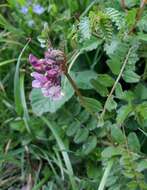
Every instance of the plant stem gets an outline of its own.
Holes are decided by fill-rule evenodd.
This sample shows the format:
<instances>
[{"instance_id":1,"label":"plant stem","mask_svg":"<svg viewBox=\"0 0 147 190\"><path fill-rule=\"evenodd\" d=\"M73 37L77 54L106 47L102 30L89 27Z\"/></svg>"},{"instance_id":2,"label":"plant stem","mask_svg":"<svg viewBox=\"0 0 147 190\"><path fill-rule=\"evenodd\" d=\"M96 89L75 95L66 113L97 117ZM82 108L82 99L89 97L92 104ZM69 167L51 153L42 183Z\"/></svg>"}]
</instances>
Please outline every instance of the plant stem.
<instances>
[{"instance_id":1,"label":"plant stem","mask_svg":"<svg viewBox=\"0 0 147 190\"><path fill-rule=\"evenodd\" d=\"M126 65L128 61L128 59L130 55L132 48L132 46L129 50L125 60L123 64L119 74L110 92L104 105L103 112L102 110L101 116L104 117L106 110L107 104L111 97L120 79L124 70Z\"/></svg>"},{"instance_id":2,"label":"plant stem","mask_svg":"<svg viewBox=\"0 0 147 190\"><path fill-rule=\"evenodd\" d=\"M69 74L70 73L66 72L64 73L70 83L75 91L76 95L79 97L80 103L89 113L97 119L99 118L88 108L84 99L83 98L83 97L80 92L76 84Z\"/></svg>"},{"instance_id":3,"label":"plant stem","mask_svg":"<svg viewBox=\"0 0 147 190\"><path fill-rule=\"evenodd\" d=\"M67 71L65 74L65 75L71 84L74 89L82 104L84 104L84 101L82 96L77 86Z\"/></svg>"},{"instance_id":4,"label":"plant stem","mask_svg":"<svg viewBox=\"0 0 147 190\"><path fill-rule=\"evenodd\" d=\"M124 9L125 11L126 7L125 0L121 0L121 5L122 9Z\"/></svg>"}]
</instances>

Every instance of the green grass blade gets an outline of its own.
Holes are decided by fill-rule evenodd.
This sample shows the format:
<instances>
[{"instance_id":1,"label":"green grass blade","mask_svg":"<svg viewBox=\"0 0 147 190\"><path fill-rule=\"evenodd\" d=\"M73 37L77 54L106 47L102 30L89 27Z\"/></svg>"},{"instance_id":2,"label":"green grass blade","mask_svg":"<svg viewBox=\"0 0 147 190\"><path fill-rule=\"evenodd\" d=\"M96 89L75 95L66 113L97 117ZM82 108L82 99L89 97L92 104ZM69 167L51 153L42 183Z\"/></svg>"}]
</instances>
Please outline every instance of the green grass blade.
<instances>
[{"instance_id":1,"label":"green grass blade","mask_svg":"<svg viewBox=\"0 0 147 190\"><path fill-rule=\"evenodd\" d=\"M13 59L12 59L0 62L0 67L6 65L10 63L12 63L18 60L15 58ZM24 61L22 60L26 60L26 58L22 58L21 60Z\"/></svg>"},{"instance_id":2,"label":"green grass blade","mask_svg":"<svg viewBox=\"0 0 147 190\"><path fill-rule=\"evenodd\" d=\"M29 120L30 120L27 107L25 95L24 86L24 73L21 73L20 76L20 92L21 100L23 111L23 118L26 128L29 133L31 133L31 131L29 125Z\"/></svg>"},{"instance_id":3,"label":"green grass blade","mask_svg":"<svg viewBox=\"0 0 147 190\"><path fill-rule=\"evenodd\" d=\"M30 40L29 40L24 47L21 52L19 56L17 61L15 73L14 78L14 92L15 108L18 115L21 115L23 110L22 107L21 99L20 90L20 80L19 71L21 59L24 52L28 46L28 45L30 42Z\"/></svg>"},{"instance_id":4,"label":"green grass blade","mask_svg":"<svg viewBox=\"0 0 147 190\"><path fill-rule=\"evenodd\" d=\"M62 140L58 134L56 128L56 126L50 122L44 117L41 117L41 118L46 125L48 126L55 138L59 147L61 152L64 159L65 164L68 171L68 173L72 187L73 190L77 190L76 185L75 178L74 180L74 175L72 167L68 154L65 150L66 149Z\"/></svg>"},{"instance_id":5,"label":"green grass blade","mask_svg":"<svg viewBox=\"0 0 147 190\"><path fill-rule=\"evenodd\" d=\"M101 180L100 184L98 188L98 190L104 190L106 183L108 177L113 164L113 160L110 160L108 163L103 176Z\"/></svg>"}]
</instances>

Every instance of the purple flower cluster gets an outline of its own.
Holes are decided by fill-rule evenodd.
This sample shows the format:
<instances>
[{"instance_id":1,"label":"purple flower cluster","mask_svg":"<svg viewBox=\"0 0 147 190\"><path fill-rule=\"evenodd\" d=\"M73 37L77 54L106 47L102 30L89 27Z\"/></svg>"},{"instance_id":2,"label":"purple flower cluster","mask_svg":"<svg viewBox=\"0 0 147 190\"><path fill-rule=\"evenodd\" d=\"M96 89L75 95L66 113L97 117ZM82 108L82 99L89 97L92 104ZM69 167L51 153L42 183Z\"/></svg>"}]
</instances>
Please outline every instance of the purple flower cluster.
<instances>
[{"instance_id":1,"label":"purple flower cluster","mask_svg":"<svg viewBox=\"0 0 147 190\"><path fill-rule=\"evenodd\" d=\"M35 55L30 54L29 59L29 61L33 67L36 71L30 74L34 79L32 82L32 87L35 88L40 88L44 96L49 97L53 100L57 100L61 99L62 95L61 88L61 81L62 69L62 65L64 61L65 58L63 52L62 52L58 50L49 49L45 54L43 59L39 59L34 56Z\"/></svg>"}]
</instances>

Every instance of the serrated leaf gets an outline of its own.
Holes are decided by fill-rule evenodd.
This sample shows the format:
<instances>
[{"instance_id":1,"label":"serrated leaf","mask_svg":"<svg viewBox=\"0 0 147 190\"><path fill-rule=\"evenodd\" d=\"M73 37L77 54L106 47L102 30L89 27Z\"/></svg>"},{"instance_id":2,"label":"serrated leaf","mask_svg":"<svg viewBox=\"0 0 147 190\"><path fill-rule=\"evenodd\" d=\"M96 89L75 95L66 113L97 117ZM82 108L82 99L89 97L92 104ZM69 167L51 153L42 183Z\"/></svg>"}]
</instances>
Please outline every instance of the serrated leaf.
<instances>
[{"instance_id":1,"label":"serrated leaf","mask_svg":"<svg viewBox=\"0 0 147 190\"><path fill-rule=\"evenodd\" d=\"M111 130L111 135L115 142L116 142L120 144L124 143L125 141L124 135L123 134L120 128L118 127L120 126L112 125Z\"/></svg>"},{"instance_id":2,"label":"serrated leaf","mask_svg":"<svg viewBox=\"0 0 147 190\"><path fill-rule=\"evenodd\" d=\"M137 136L134 132L131 132L128 136L128 145L131 150L135 152L139 152L140 150L140 143Z\"/></svg>"},{"instance_id":3,"label":"serrated leaf","mask_svg":"<svg viewBox=\"0 0 147 190\"><path fill-rule=\"evenodd\" d=\"M85 144L83 144L82 149L83 154L87 155L94 150L97 144L97 140L96 136L89 136Z\"/></svg>"},{"instance_id":4,"label":"serrated leaf","mask_svg":"<svg viewBox=\"0 0 147 190\"><path fill-rule=\"evenodd\" d=\"M82 17L79 24L79 28L81 35L82 38L85 39L90 39L91 35L90 23L89 18L85 16L86 17Z\"/></svg>"},{"instance_id":5,"label":"serrated leaf","mask_svg":"<svg viewBox=\"0 0 147 190\"><path fill-rule=\"evenodd\" d=\"M86 141L87 137L88 138L89 133L88 129L84 128L79 128L77 132L76 133L75 137L74 138L74 142L78 144L83 142Z\"/></svg>"},{"instance_id":6,"label":"serrated leaf","mask_svg":"<svg viewBox=\"0 0 147 190\"><path fill-rule=\"evenodd\" d=\"M130 104L128 105L121 106L119 110L117 110L117 119L116 117L117 124L121 125L125 120L128 116L131 111L133 111L133 109L131 105Z\"/></svg>"}]
</instances>

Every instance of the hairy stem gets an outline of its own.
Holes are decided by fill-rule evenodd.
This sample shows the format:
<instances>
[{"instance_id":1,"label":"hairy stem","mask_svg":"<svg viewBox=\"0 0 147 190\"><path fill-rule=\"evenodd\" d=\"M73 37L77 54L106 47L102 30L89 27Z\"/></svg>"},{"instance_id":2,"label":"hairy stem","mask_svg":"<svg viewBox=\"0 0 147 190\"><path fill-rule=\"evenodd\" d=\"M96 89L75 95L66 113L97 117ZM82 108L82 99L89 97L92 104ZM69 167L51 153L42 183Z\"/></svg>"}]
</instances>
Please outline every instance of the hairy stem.
<instances>
[{"instance_id":1,"label":"hairy stem","mask_svg":"<svg viewBox=\"0 0 147 190\"><path fill-rule=\"evenodd\" d=\"M82 96L77 86L67 71L65 74L65 75L71 84L74 89L82 104L84 103L83 97Z\"/></svg>"},{"instance_id":2,"label":"hairy stem","mask_svg":"<svg viewBox=\"0 0 147 190\"><path fill-rule=\"evenodd\" d=\"M104 117L106 110L107 104L111 97L120 79L122 75L126 65L128 61L128 59L130 55L132 48L132 46L129 50L125 60L123 64L119 74L110 92L104 105L103 112L102 110L101 116Z\"/></svg>"}]
</instances>

